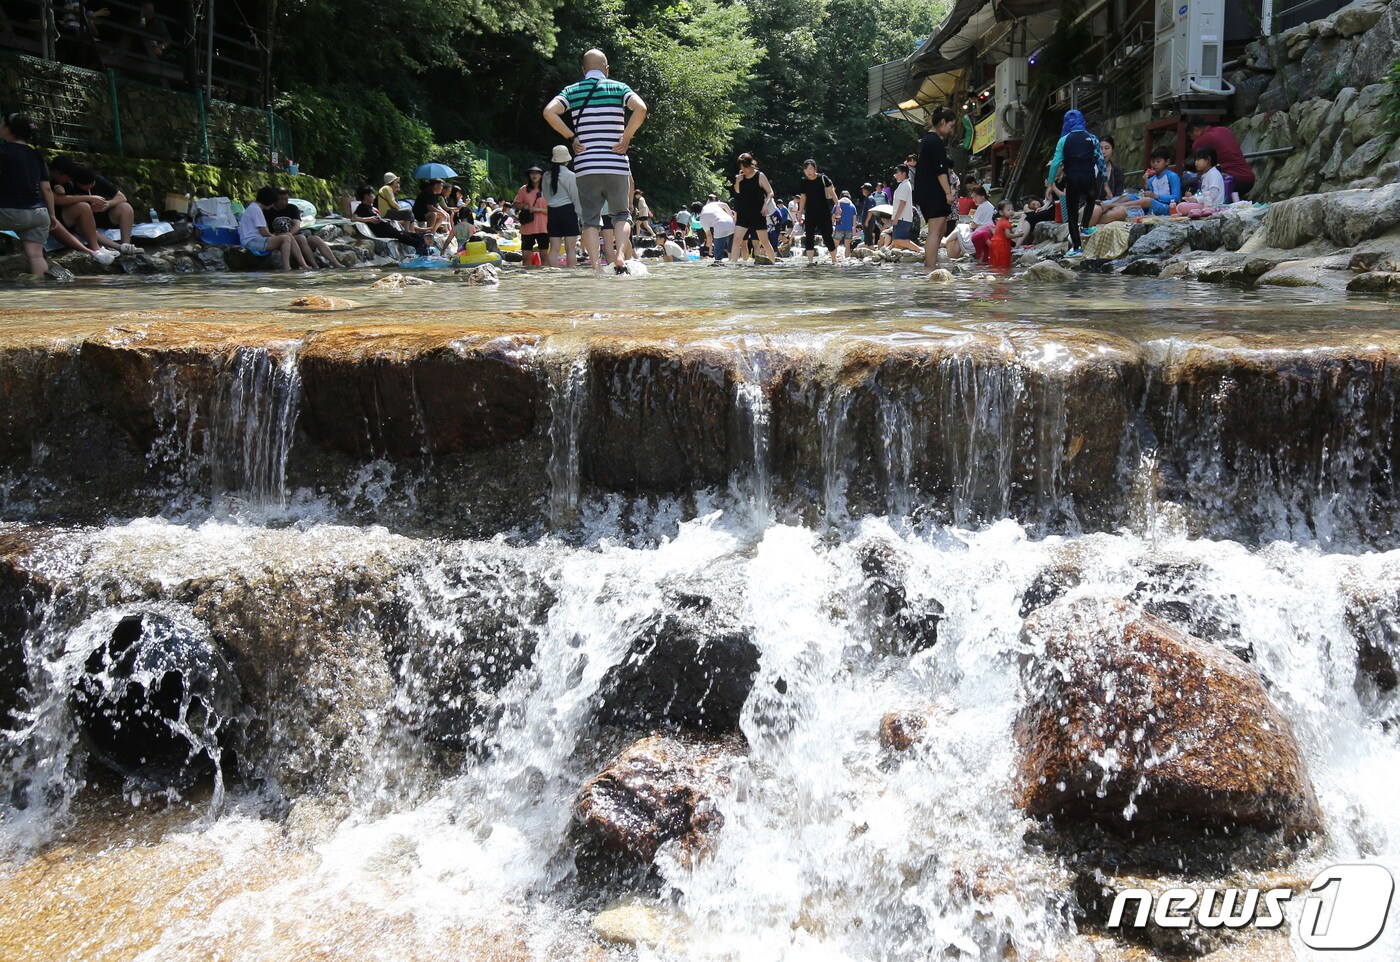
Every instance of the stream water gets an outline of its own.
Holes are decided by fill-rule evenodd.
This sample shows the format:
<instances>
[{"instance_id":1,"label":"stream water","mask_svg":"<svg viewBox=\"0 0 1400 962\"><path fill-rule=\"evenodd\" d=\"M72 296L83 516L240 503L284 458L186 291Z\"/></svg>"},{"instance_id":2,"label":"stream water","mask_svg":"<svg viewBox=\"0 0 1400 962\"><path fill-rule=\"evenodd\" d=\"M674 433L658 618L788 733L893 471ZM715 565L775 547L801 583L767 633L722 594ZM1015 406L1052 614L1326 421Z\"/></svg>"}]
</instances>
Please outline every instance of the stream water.
<instances>
[{"instance_id":1,"label":"stream water","mask_svg":"<svg viewBox=\"0 0 1400 962\"><path fill-rule=\"evenodd\" d=\"M1362 498L1350 484L1374 465L1376 438L1355 436L1330 458L1366 463L1328 491L1280 472L1248 495L1283 520L1252 538L1202 537L1169 499L1140 497L1125 523L1093 533L1016 518L1009 449L976 444L947 449L954 496L933 507L917 481L927 439L915 409L891 395L877 409L881 509L849 505L849 402L835 392L815 410L815 515L794 508L772 471L777 443L765 392L737 388L746 466L727 481L683 497L629 497L580 484L580 442L590 419L584 365L564 335L595 329L700 332L739 352L746 385L768 383L763 344L858 337L913 343L963 332L1050 332L1068 325L1136 340L1267 331L1306 337L1346 326L1394 329L1393 308L1318 292L1241 293L1147 280L1096 278L1037 296L1002 281L933 292L914 275L860 269L745 271L697 265L628 278L513 277L493 291L444 282L395 294L367 290L367 277L166 279L11 292L30 329L121 304L123 323L163 310L267 311L275 325L318 328L431 320L448 311L506 329L528 322L559 333L547 386L548 489L535 524L472 540L374 519L388 463L365 463L355 490L368 515L350 524L342 505L287 481L302 399L296 352L240 352L214 410L209 448L182 449L177 427L161 430L163 463L200 466L214 487L210 501L95 524L35 513L26 501L4 500L0 536L30 544L23 568L56 591L31 603L10 726L0 740L0 959L320 959L1111 960L1159 956L1086 927L1077 904L1078 863L1013 803L1025 597L1045 570L1075 569L1070 595L1150 598L1205 614L1251 666L1295 732L1323 813L1325 832L1266 859L1268 871L1307 882L1327 864L1365 861L1400 868L1400 696L1358 666L1357 604L1371 612L1389 652L1400 617L1400 554L1359 526L1292 525L1303 502ZM747 749L715 801L724 825L705 858L663 846L649 875L599 877L580 858L572 806L582 784L649 728L601 717L611 673L633 655L638 636L699 593L734 616L757 652L758 670L736 723ZM230 765L171 789L104 770L79 732L72 692L92 656L131 611L235 643L245 690L244 741ZM871 546L900 558L905 596L942 611L932 647L899 646L868 599ZM970 372L951 390L985 437L1004 432L1019 382ZM929 712L928 735L916 751L894 756L877 742L882 717L896 709ZM601 941L591 929L599 910L635 906L646 931L637 946ZM356 298L363 310L298 318L271 313L306 289ZM1348 958L1400 959L1400 922L1372 948ZM1124 483L1152 475L1149 455ZM1033 482L1054 493L1061 476Z\"/></svg>"}]
</instances>

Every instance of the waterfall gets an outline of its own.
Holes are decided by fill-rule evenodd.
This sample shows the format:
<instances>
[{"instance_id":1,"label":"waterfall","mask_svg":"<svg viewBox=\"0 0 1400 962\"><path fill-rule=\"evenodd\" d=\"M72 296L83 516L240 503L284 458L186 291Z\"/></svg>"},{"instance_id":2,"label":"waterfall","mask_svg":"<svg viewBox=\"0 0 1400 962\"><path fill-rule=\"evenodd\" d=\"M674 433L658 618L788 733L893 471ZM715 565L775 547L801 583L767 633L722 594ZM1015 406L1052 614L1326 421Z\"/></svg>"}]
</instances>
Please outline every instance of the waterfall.
<instances>
[{"instance_id":1,"label":"waterfall","mask_svg":"<svg viewBox=\"0 0 1400 962\"><path fill-rule=\"evenodd\" d=\"M237 347L225 356L211 358L213 388L206 393L195 385L201 382L177 364L157 367L151 407L156 430L147 458L152 466L165 472L177 500L202 490L214 506L240 505L258 508L285 508L287 463L292 450L301 397L297 342L254 348Z\"/></svg>"},{"instance_id":2,"label":"waterfall","mask_svg":"<svg viewBox=\"0 0 1400 962\"><path fill-rule=\"evenodd\" d=\"M211 406L210 469L214 504L230 498L256 506L285 507L287 465L292 446L299 407L301 384L297 361L297 343L280 346L280 354L264 349L237 349L228 361Z\"/></svg>"},{"instance_id":3,"label":"waterfall","mask_svg":"<svg viewBox=\"0 0 1400 962\"><path fill-rule=\"evenodd\" d=\"M766 366L765 346L745 340L738 347L741 375L735 382L734 410L739 423L738 438L747 442L746 458L732 486L737 497L748 500L757 518L771 517L773 510L772 413L769 395L771 385Z\"/></svg>"},{"instance_id":4,"label":"waterfall","mask_svg":"<svg viewBox=\"0 0 1400 962\"><path fill-rule=\"evenodd\" d=\"M551 415L549 430L550 451L548 469L550 486L549 521L555 529L567 528L575 520L578 512L580 493L579 438L587 403L587 356L578 356L549 366L549 407Z\"/></svg>"}]
</instances>

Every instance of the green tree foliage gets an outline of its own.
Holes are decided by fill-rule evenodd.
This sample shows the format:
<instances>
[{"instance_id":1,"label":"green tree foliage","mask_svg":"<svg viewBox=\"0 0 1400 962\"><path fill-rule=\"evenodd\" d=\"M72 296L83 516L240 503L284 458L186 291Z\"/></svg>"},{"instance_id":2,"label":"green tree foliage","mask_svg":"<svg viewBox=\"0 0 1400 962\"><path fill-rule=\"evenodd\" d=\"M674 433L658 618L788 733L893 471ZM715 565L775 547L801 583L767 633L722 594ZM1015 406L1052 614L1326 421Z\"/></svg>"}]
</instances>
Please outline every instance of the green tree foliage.
<instances>
[{"instance_id":1,"label":"green tree foliage","mask_svg":"<svg viewBox=\"0 0 1400 962\"><path fill-rule=\"evenodd\" d=\"M810 156L843 188L854 190L863 179L889 179L889 168L911 151L917 136L910 126L867 115L869 66L905 57L929 36L950 9L952 0L749 0L755 39L767 48L743 111L745 120L735 137L733 153L754 151L780 193L795 191L802 162Z\"/></svg>"},{"instance_id":2,"label":"green tree foliage","mask_svg":"<svg viewBox=\"0 0 1400 962\"><path fill-rule=\"evenodd\" d=\"M540 118L545 102L579 75L580 56L593 45L609 54L613 75L632 85L651 107L648 121L634 144L634 173L657 205L687 202L733 177L737 152L754 150L780 189L795 189L800 160L813 155L846 188L885 171L915 143L912 128L866 115L868 67L909 54L943 17L952 0L605 0L565 4L555 0L398 0L390 5L361 0L304 0L279 6L278 109L294 126L303 168L340 181L378 178L387 168L406 174L424 160L446 161L484 190L485 172L472 169L473 143L509 157L516 170L545 161L558 136Z\"/></svg>"}]
</instances>

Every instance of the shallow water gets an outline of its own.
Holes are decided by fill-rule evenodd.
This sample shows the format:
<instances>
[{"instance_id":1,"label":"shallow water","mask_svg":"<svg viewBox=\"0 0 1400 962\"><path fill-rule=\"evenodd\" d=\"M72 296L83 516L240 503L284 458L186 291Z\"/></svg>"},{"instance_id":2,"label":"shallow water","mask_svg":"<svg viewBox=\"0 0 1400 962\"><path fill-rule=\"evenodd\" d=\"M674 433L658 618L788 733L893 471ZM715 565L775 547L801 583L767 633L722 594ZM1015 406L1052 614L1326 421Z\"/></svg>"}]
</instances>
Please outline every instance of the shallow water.
<instances>
[{"instance_id":1,"label":"shallow water","mask_svg":"<svg viewBox=\"0 0 1400 962\"><path fill-rule=\"evenodd\" d=\"M0 317L0 326L43 323L27 311L48 311L56 324L80 313L111 312L111 321L131 322L147 312L182 310L210 311L199 319L217 322L220 312L279 315L300 294L315 293L350 298L364 307L344 313L267 318L312 329L386 321L465 323L515 329L525 322L563 330L690 331L702 334L846 334L898 338L938 335L961 330L1002 331L1072 325L1144 339L1188 331L1321 331L1342 323L1394 327L1400 320L1385 300L1314 289L1276 288L1243 289L1174 280L1091 275L1069 285L1038 286L977 271L949 285L928 284L922 271L907 267L786 263L770 267L716 267L702 263L647 265L644 276L594 276L589 272L504 270L499 287L473 287L449 270L415 272L435 284L388 292L371 287L387 271L363 269L344 272L181 275L150 278L92 278L61 286L15 288L5 292L7 307L26 312L23 322Z\"/></svg>"}]
</instances>

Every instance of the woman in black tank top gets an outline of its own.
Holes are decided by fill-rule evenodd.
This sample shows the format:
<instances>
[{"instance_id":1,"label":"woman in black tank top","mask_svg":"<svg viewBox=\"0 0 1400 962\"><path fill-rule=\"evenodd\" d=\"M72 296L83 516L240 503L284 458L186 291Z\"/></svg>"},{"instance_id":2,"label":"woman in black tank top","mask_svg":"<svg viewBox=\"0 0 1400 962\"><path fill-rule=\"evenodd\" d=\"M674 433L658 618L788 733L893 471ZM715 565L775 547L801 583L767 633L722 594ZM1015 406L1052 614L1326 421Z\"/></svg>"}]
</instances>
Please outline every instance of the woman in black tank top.
<instances>
[{"instance_id":1,"label":"woman in black tank top","mask_svg":"<svg viewBox=\"0 0 1400 962\"><path fill-rule=\"evenodd\" d=\"M775 263L776 255L768 239L766 217L762 211L774 194L765 174L760 171L756 159L746 152L739 157L740 169L734 182L736 229L730 255L731 262L741 260L747 247L747 235L753 235L751 239L761 244L763 252Z\"/></svg>"}]
</instances>

